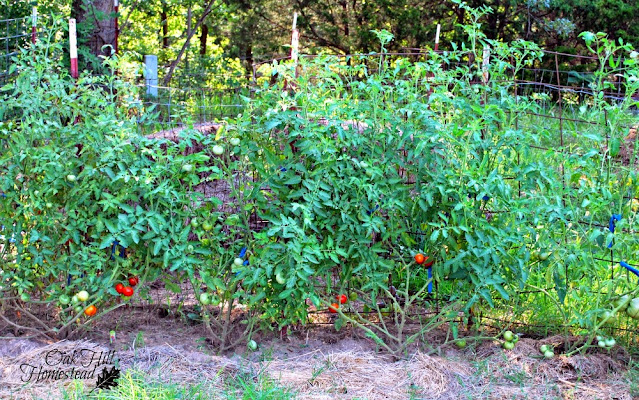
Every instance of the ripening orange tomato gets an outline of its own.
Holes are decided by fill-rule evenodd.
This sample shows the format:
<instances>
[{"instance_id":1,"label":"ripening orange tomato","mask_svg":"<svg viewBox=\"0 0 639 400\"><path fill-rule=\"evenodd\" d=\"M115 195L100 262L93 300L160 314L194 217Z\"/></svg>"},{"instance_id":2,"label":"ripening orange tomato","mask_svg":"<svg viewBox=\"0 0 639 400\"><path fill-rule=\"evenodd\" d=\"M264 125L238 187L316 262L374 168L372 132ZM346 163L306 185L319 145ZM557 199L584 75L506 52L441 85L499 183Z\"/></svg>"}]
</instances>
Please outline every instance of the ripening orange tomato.
<instances>
[{"instance_id":1,"label":"ripening orange tomato","mask_svg":"<svg viewBox=\"0 0 639 400\"><path fill-rule=\"evenodd\" d=\"M84 312L86 315L90 317L95 315L97 312L97 308L93 305L91 305L85 309Z\"/></svg>"},{"instance_id":2,"label":"ripening orange tomato","mask_svg":"<svg viewBox=\"0 0 639 400\"><path fill-rule=\"evenodd\" d=\"M418 264L422 264L424 262L425 258L425 256L421 253L419 253L414 256L414 258L416 263Z\"/></svg>"}]
</instances>

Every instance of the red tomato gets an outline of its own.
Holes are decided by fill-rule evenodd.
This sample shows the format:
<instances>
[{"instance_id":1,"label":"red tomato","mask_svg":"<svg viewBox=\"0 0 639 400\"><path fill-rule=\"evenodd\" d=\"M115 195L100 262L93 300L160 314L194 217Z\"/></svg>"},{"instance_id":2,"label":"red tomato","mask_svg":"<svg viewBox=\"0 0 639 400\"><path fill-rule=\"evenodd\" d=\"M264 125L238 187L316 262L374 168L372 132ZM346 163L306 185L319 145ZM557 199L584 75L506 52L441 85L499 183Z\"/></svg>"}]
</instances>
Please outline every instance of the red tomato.
<instances>
[{"instance_id":1,"label":"red tomato","mask_svg":"<svg viewBox=\"0 0 639 400\"><path fill-rule=\"evenodd\" d=\"M414 256L414 258L416 263L418 264L422 264L424 262L425 258L423 254L421 253L419 253Z\"/></svg>"},{"instance_id":2,"label":"red tomato","mask_svg":"<svg viewBox=\"0 0 639 400\"><path fill-rule=\"evenodd\" d=\"M337 303L333 303L329 308L330 313L337 313L337 309L339 308L339 304Z\"/></svg>"},{"instance_id":3,"label":"red tomato","mask_svg":"<svg viewBox=\"0 0 639 400\"><path fill-rule=\"evenodd\" d=\"M85 309L84 312L88 317L95 315L97 311L97 308L93 305L91 305Z\"/></svg>"},{"instance_id":4,"label":"red tomato","mask_svg":"<svg viewBox=\"0 0 639 400\"><path fill-rule=\"evenodd\" d=\"M136 286L139 282L139 281L138 277L134 276L128 279L128 281L131 287L132 287Z\"/></svg>"},{"instance_id":5,"label":"red tomato","mask_svg":"<svg viewBox=\"0 0 639 400\"><path fill-rule=\"evenodd\" d=\"M429 267L430 267L434 264L434 260L430 261L430 262L428 261L429 257L427 256L424 261L424 266Z\"/></svg>"},{"instance_id":6,"label":"red tomato","mask_svg":"<svg viewBox=\"0 0 639 400\"><path fill-rule=\"evenodd\" d=\"M127 286L125 288L124 286L123 293L121 293L125 296L129 297L133 295L134 293L133 287Z\"/></svg>"},{"instance_id":7,"label":"red tomato","mask_svg":"<svg viewBox=\"0 0 639 400\"><path fill-rule=\"evenodd\" d=\"M348 297L344 294L336 296L336 298L339 302L340 304L344 304L348 301Z\"/></svg>"},{"instance_id":8,"label":"red tomato","mask_svg":"<svg viewBox=\"0 0 639 400\"><path fill-rule=\"evenodd\" d=\"M115 289L117 293L122 294L124 289L124 285L121 283L119 283L115 285Z\"/></svg>"}]
</instances>

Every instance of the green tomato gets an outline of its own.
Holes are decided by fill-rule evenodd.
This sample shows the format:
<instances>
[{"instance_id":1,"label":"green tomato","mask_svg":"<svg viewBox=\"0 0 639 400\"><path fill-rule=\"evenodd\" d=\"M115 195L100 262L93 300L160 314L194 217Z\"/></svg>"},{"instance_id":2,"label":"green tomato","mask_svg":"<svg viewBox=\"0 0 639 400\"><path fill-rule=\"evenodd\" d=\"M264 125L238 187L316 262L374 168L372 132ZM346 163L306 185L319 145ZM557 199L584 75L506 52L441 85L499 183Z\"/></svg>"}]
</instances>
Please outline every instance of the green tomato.
<instances>
[{"instance_id":1,"label":"green tomato","mask_svg":"<svg viewBox=\"0 0 639 400\"><path fill-rule=\"evenodd\" d=\"M503 348L507 350L512 350L515 346L515 344L509 341L507 341L502 344Z\"/></svg>"},{"instance_id":2,"label":"green tomato","mask_svg":"<svg viewBox=\"0 0 639 400\"><path fill-rule=\"evenodd\" d=\"M616 344L616 340L613 338L609 338L604 341L606 346L606 347L610 348L615 346Z\"/></svg>"},{"instance_id":3,"label":"green tomato","mask_svg":"<svg viewBox=\"0 0 639 400\"><path fill-rule=\"evenodd\" d=\"M51 209L53 206L53 204L49 202L46 203L46 208L49 209Z\"/></svg>"},{"instance_id":4,"label":"green tomato","mask_svg":"<svg viewBox=\"0 0 639 400\"><path fill-rule=\"evenodd\" d=\"M550 350L551 350L550 346L546 345L541 345L540 347L540 351L541 353L545 353Z\"/></svg>"},{"instance_id":5,"label":"green tomato","mask_svg":"<svg viewBox=\"0 0 639 400\"><path fill-rule=\"evenodd\" d=\"M73 295L71 299L72 304L76 304L79 303L80 300L78 299L77 295Z\"/></svg>"},{"instance_id":6,"label":"green tomato","mask_svg":"<svg viewBox=\"0 0 639 400\"><path fill-rule=\"evenodd\" d=\"M601 320L605 323L613 324L616 320L616 317L612 312L607 310L602 315Z\"/></svg>"},{"instance_id":7,"label":"green tomato","mask_svg":"<svg viewBox=\"0 0 639 400\"><path fill-rule=\"evenodd\" d=\"M368 168L369 166L369 164L367 162L363 161L362 160L359 164L360 167L364 169Z\"/></svg>"},{"instance_id":8,"label":"green tomato","mask_svg":"<svg viewBox=\"0 0 639 400\"><path fill-rule=\"evenodd\" d=\"M252 351L253 351L257 350L258 346L256 342L254 340L250 340L247 344L248 349Z\"/></svg>"},{"instance_id":9,"label":"green tomato","mask_svg":"<svg viewBox=\"0 0 639 400\"><path fill-rule=\"evenodd\" d=\"M182 166L182 171L187 172L187 173L192 172L193 168L194 167L190 164L186 164Z\"/></svg>"},{"instance_id":10,"label":"green tomato","mask_svg":"<svg viewBox=\"0 0 639 400\"><path fill-rule=\"evenodd\" d=\"M605 348L606 346L606 344L604 340L600 340L599 342L598 340L598 346L602 348Z\"/></svg>"},{"instance_id":11,"label":"green tomato","mask_svg":"<svg viewBox=\"0 0 639 400\"><path fill-rule=\"evenodd\" d=\"M284 277L281 273L277 273L276 275L276 279L277 283L282 285L286 283L286 279Z\"/></svg>"},{"instance_id":12,"label":"green tomato","mask_svg":"<svg viewBox=\"0 0 639 400\"><path fill-rule=\"evenodd\" d=\"M509 331L504 332L503 336L506 341L511 342L513 341L514 337L514 336L513 332L508 330Z\"/></svg>"},{"instance_id":13,"label":"green tomato","mask_svg":"<svg viewBox=\"0 0 639 400\"><path fill-rule=\"evenodd\" d=\"M82 302L86 302L89 298L89 294L87 291L83 290L76 294L78 300Z\"/></svg>"},{"instance_id":14,"label":"green tomato","mask_svg":"<svg viewBox=\"0 0 639 400\"><path fill-rule=\"evenodd\" d=\"M621 307L621 309L628 306L631 300L629 296L628 295L624 295L617 299L614 303L614 307L617 308Z\"/></svg>"},{"instance_id":15,"label":"green tomato","mask_svg":"<svg viewBox=\"0 0 639 400\"><path fill-rule=\"evenodd\" d=\"M244 261L243 259L238 257L234 259L234 265L238 266L242 266L242 265Z\"/></svg>"},{"instance_id":16,"label":"green tomato","mask_svg":"<svg viewBox=\"0 0 639 400\"><path fill-rule=\"evenodd\" d=\"M83 312L84 308L82 306L78 305L77 307L76 305L74 309L76 313L80 313Z\"/></svg>"},{"instance_id":17,"label":"green tomato","mask_svg":"<svg viewBox=\"0 0 639 400\"><path fill-rule=\"evenodd\" d=\"M366 172L365 172L367 176L372 177L373 175L373 174L372 170L368 169L366 169Z\"/></svg>"},{"instance_id":18,"label":"green tomato","mask_svg":"<svg viewBox=\"0 0 639 400\"><path fill-rule=\"evenodd\" d=\"M20 296L21 300L24 302L28 302L30 299L30 295L27 293L22 293Z\"/></svg>"},{"instance_id":19,"label":"green tomato","mask_svg":"<svg viewBox=\"0 0 639 400\"><path fill-rule=\"evenodd\" d=\"M224 153L224 149L223 146L218 145L214 145L212 150L215 155L222 155Z\"/></svg>"},{"instance_id":20,"label":"green tomato","mask_svg":"<svg viewBox=\"0 0 639 400\"><path fill-rule=\"evenodd\" d=\"M465 340L463 339L457 339L455 343L457 347L461 349L465 348L467 344Z\"/></svg>"},{"instance_id":21,"label":"green tomato","mask_svg":"<svg viewBox=\"0 0 639 400\"><path fill-rule=\"evenodd\" d=\"M206 231L211 231L213 229L213 225L209 222L208 221L204 221L202 225L202 228Z\"/></svg>"},{"instance_id":22,"label":"green tomato","mask_svg":"<svg viewBox=\"0 0 639 400\"><path fill-rule=\"evenodd\" d=\"M218 306L221 302L220 298L217 296L212 296L211 301L211 305L216 306Z\"/></svg>"},{"instance_id":23,"label":"green tomato","mask_svg":"<svg viewBox=\"0 0 639 400\"><path fill-rule=\"evenodd\" d=\"M357 293L355 292L351 292L349 295L349 300L352 301L356 301L358 297Z\"/></svg>"},{"instance_id":24,"label":"green tomato","mask_svg":"<svg viewBox=\"0 0 639 400\"><path fill-rule=\"evenodd\" d=\"M551 253L549 252L544 252L539 255L539 259L542 261L544 261L548 259L550 257Z\"/></svg>"},{"instance_id":25,"label":"green tomato","mask_svg":"<svg viewBox=\"0 0 639 400\"><path fill-rule=\"evenodd\" d=\"M544 351L544 356L546 359L550 359L554 357L554 352L550 350L549 350L545 352Z\"/></svg>"},{"instance_id":26,"label":"green tomato","mask_svg":"<svg viewBox=\"0 0 639 400\"><path fill-rule=\"evenodd\" d=\"M194 217L194 218L191 219L190 224L191 226L195 228L199 226L199 224L197 220L198 219Z\"/></svg>"},{"instance_id":27,"label":"green tomato","mask_svg":"<svg viewBox=\"0 0 639 400\"><path fill-rule=\"evenodd\" d=\"M75 175L71 174L70 174L66 176L67 181L71 182L75 182L77 178L76 177Z\"/></svg>"},{"instance_id":28,"label":"green tomato","mask_svg":"<svg viewBox=\"0 0 639 400\"><path fill-rule=\"evenodd\" d=\"M231 145L236 146L238 146L240 143L240 139L238 138L231 138L230 141Z\"/></svg>"},{"instance_id":29,"label":"green tomato","mask_svg":"<svg viewBox=\"0 0 639 400\"><path fill-rule=\"evenodd\" d=\"M204 305L209 305L210 303L210 298L208 294L206 293L201 293L199 297L200 303L202 303Z\"/></svg>"},{"instance_id":30,"label":"green tomato","mask_svg":"<svg viewBox=\"0 0 639 400\"><path fill-rule=\"evenodd\" d=\"M63 294L63 295L60 296L59 299L60 304L64 305L68 305L70 301L70 300L69 296Z\"/></svg>"},{"instance_id":31,"label":"green tomato","mask_svg":"<svg viewBox=\"0 0 639 400\"><path fill-rule=\"evenodd\" d=\"M629 316L634 319L639 319L639 298L635 298L630 301L630 302L626 311Z\"/></svg>"}]
</instances>

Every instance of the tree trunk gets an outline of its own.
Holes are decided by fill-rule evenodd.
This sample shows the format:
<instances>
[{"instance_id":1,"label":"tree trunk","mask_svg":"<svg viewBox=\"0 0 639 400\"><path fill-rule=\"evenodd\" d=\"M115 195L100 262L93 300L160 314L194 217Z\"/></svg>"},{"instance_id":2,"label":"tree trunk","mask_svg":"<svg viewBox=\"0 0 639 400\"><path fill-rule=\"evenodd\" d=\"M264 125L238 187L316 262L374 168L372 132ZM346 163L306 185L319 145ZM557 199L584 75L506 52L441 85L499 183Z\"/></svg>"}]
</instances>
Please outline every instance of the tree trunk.
<instances>
[{"instance_id":1,"label":"tree trunk","mask_svg":"<svg viewBox=\"0 0 639 400\"><path fill-rule=\"evenodd\" d=\"M108 48L102 49L105 45L115 46L115 20L113 0L73 0L71 15L78 22L78 39L79 43L89 47L92 54L110 56L112 49Z\"/></svg>"},{"instance_id":2,"label":"tree trunk","mask_svg":"<svg viewBox=\"0 0 639 400\"><path fill-rule=\"evenodd\" d=\"M208 33L209 29L207 24L202 24L201 28L200 43L200 55L206 55L207 49L207 45Z\"/></svg>"},{"instance_id":3,"label":"tree trunk","mask_svg":"<svg viewBox=\"0 0 639 400\"><path fill-rule=\"evenodd\" d=\"M166 5L163 1L162 6L162 10L160 14L161 19L162 33L162 38L161 40L162 44L162 48L166 49L167 48L169 47L168 36L168 18L166 9Z\"/></svg>"},{"instance_id":4,"label":"tree trunk","mask_svg":"<svg viewBox=\"0 0 639 400\"><path fill-rule=\"evenodd\" d=\"M175 69L183 57L185 52L189 45L190 41L193 36L194 32L196 32L210 13L214 4L215 4L216 0L209 0L207 4L200 17L193 28L186 32L185 42L181 48L175 60L171 64L167 73L163 81L164 86L168 86L172 78Z\"/></svg>"}]
</instances>

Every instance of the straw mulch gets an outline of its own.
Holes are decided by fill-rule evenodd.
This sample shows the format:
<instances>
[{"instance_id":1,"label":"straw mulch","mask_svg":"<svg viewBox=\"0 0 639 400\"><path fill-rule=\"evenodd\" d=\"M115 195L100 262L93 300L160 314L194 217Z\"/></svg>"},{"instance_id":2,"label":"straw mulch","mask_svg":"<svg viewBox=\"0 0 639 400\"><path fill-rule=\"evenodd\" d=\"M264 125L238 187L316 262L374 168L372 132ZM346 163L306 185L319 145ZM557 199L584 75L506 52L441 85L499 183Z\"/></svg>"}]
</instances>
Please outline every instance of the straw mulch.
<instances>
[{"instance_id":1,"label":"straw mulch","mask_svg":"<svg viewBox=\"0 0 639 400\"><path fill-rule=\"evenodd\" d=\"M512 351L504 352L497 343L484 342L474 349L459 350L452 347L446 347L441 357L417 353L407 359L395 362L383 354L364 349L335 346L335 351L326 351L326 347L319 347L314 350L287 358L275 358L264 361L249 361L238 356L230 358L213 356L167 344L117 352L120 370L131 369L144 372L148 382L179 382L184 385L206 381L208 385L222 391L226 382L235 380L237 376L259 378L267 377L297 393L299 399L366 399L370 400L415 398L422 399L513 399L536 398L612 399L627 400L632 399L628 381L624 377L624 368L620 360L624 355L604 353L567 358L559 356L551 360L540 359L538 349L541 342L523 338ZM63 341L45 345L17 339L9 346L0 345L0 399L60 399L60 388L71 383L67 380L24 384L20 379L19 366L23 363L39 364L45 352L55 349L69 353L76 349L87 348L108 351L108 346L85 341ZM85 381L86 388L92 388L94 381Z\"/></svg>"}]
</instances>

